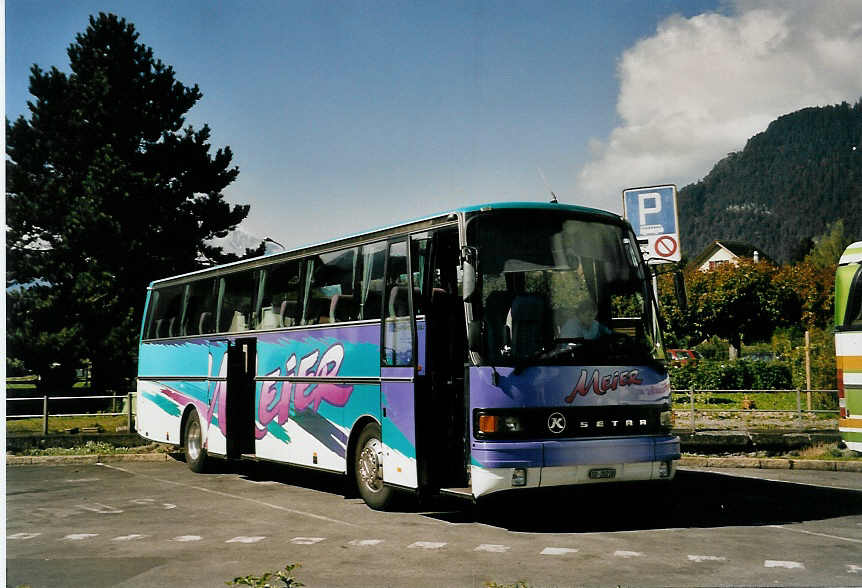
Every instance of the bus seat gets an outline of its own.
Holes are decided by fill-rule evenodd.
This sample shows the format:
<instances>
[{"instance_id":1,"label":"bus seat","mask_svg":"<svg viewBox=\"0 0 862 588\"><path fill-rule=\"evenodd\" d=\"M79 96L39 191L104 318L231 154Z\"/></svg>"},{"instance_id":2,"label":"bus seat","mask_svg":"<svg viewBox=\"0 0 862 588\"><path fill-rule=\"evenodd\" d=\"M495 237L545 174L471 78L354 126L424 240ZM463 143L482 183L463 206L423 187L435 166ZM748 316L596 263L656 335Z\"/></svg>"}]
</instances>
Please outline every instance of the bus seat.
<instances>
[{"instance_id":1,"label":"bus seat","mask_svg":"<svg viewBox=\"0 0 862 588\"><path fill-rule=\"evenodd\" d=\"M238 310L235 310L233 316L231 323L228 330L230 332L235 332L242 331L246 330L247 326L246 320L244 314Z\"/></svg>"},{"instance_id":2,"label":"bus seat","mask_svg":"<svg viewBox=\"0 0 862 588\"><path fill-rule=\"evenodd\" d=\"M212 325L212 312L201 312L198 323L198 334L205 334L213 332Z\"/></svg>"},{"instance_id":3,"label":"bus seat","mask_svg":"<svg viewBox=\"0 0 862 588\"><path fill-rule=\"evenodd\" d=\"M261 310L261 319L257 329L270 329L282 327L280 315L275 313L274 307L266 307Z\"/></svg>"},{"instance_id":4,"label":"bus seat","mask_svg":"<svg viewBox=\"0 0 862 588\"><path fill-rule=\"evenodd\" d=\"M388 308L389 316L390 318L398 317L409 316L409 304L407 296L407 290L403 287L397 286L393 286L390 292Z\"/></svg>"},{"instance_id":5,"label":"bus seat","mask_svg":"<svg viewBox=\"0 0 862 588\"><path fill-rule=\"evenodd\" d=\"M332 296L329 312L329 318L330 322L340 322L352 320L354 319L353 306L353 301L354 297L352 295L336 294Z\"/></svg>"},{"instance_id":6,"label":"bus seat","mask_svg":"<svg viewBox=\"0 0 862 588\"><path fill-rule=\"evenodd\" d=\"M544 341L546 321L546 313L543 299L537 295L523 294L515 297L512 303L511 312L511 326L512 350L515 355L523 357L539 350Z\"/></svg>"}]
</instances>

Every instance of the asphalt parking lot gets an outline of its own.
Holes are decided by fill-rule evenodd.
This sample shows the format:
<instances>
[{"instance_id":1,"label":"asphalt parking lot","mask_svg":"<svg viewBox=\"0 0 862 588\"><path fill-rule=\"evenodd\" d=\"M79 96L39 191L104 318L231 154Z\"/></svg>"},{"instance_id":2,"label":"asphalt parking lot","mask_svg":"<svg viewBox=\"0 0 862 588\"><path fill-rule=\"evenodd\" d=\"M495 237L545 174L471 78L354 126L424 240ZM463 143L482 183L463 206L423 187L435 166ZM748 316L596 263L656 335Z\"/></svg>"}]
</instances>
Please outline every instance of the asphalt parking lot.
<instances>
[{"instance_id":1,"label":"asphalt parking lot","mask_svg":"<svg viewBox=\"0 0 862 588\"><path fill-rule=\"evenodd\" d=\"M420 507L404 500L399 511L383 513L370 510L358 498L343 498L340 477L260 464L246 464L214 474L194 475L180 462L157 463L8 467L7 472L7 582L9 586L222 586L234 577L276 570L288 563L302 562L295 576L309 586L480 586L524 581L534 586L617 585L857 585L862 584L862 474L843 472L809 472L754 470L681 471L671 486L614 485L500 496L474 507L459 501L438 500Z\"/></svg>"}]
</instances>

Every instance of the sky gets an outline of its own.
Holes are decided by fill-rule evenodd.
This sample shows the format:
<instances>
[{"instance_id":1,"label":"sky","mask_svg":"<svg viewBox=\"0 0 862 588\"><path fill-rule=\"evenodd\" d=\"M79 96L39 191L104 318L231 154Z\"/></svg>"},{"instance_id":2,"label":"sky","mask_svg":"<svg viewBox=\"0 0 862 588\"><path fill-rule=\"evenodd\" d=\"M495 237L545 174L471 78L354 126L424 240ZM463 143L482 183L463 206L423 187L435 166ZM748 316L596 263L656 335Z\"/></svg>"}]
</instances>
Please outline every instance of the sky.
<instances>
[{"instance_id":1,"label":"sky","mask_svg":"<svg viewBox=\"0 0 862 588\"><path fill-rule=\"evenodd\" d=\"M29 66L68 68L67 48L86 27L88 15L109 11L129 20L158 58L174 67L178 81L199 86L204 96L186 117L191 126L211 125L213 149L230 146L241 174L225 192L228 201L252 205L241 230L295 247L471 204L506 200L547 201L552 189L562 202L622 212L622 189L672 183L682 187L705 176L719 159L744 147L746 140L779 116L805 107L862 99L862 1L587 0L555 2L374 2L141 0L6 0L6 114L11 119L27 116Z\"/></svg>"}]
</instances>

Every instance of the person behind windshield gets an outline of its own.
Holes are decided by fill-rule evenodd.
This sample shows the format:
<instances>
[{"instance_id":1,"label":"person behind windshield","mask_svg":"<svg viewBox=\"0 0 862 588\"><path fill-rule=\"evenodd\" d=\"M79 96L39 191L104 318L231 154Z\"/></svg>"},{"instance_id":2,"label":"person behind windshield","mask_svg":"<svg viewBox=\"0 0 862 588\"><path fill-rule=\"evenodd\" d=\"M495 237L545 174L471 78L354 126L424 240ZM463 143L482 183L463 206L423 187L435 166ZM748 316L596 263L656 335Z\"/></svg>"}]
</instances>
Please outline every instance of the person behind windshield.
<instances>
[{"instance_id":1,"label":"person behind windshield","mask_svg":"<svg viewBox=\"0 0 862 588\"><path fill-rule=\"evenodd\" d=\"M595 304L591 297L588 296L576 305L573 312L560 328L559 337L563 339L579 339L594 340L604 335L610 334L611 330L597 320L597 309Z\"/></svg>"}]
</instances>

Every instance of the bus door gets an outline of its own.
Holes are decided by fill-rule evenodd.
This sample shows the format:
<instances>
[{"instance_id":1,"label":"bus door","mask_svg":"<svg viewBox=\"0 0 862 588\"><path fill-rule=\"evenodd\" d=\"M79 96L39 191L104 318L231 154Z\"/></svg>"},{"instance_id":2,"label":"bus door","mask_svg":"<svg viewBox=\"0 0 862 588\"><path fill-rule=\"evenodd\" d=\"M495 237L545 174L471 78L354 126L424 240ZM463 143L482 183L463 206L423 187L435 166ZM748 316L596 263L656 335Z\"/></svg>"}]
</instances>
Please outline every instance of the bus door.
<instances>
[{"instance_id":1,"label":"bus door","mask_svg":"<svg viewBox=\"0 0 862 588\"><path fill-rule=\"evenodd\" d=\"M464 395L465 319L463 303L458 293L457 276L460 253L457 228L436 230L427 241L413 240L411 261L422 262L424 281L422 289L424 295L416 315L425 315L424 330L418 333L417 415L424 415L417 424L421 486L436 490L443 488L462 488L467 486L467 443L465 427L467 410Z\"/></svg>"},{"instance_id":2,"label":"bus door","mask_svg":"<svg viewBox=\"0 0 862 588\"><path fill-rule=\"evenodd\" d=\"M256 353L256 338L241 338L228 343L225 406L227 438L226 454L228 458L238 458L244 454L253 454L255 450L254 420L255 398Z\"/></svg>"},{"instance_id":3,"label":"bus door","mask_svg":"<svg viewBox=\"0 0 862 588\"><path fill-rule=\"evenodd\" d=\"M381 341L381 401L383 457L383 480L388 484L413 489L418 488L416 442L415 388L416 364L415 350L416 332L413 310L413 286L408 254L408 240L402 239L388 243Z\"/></svg>"}]
</instances>

